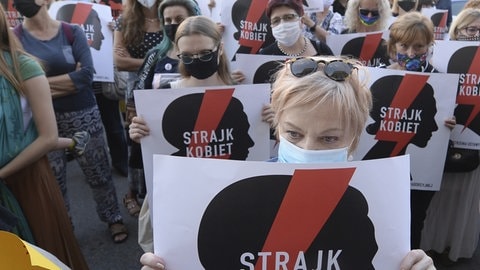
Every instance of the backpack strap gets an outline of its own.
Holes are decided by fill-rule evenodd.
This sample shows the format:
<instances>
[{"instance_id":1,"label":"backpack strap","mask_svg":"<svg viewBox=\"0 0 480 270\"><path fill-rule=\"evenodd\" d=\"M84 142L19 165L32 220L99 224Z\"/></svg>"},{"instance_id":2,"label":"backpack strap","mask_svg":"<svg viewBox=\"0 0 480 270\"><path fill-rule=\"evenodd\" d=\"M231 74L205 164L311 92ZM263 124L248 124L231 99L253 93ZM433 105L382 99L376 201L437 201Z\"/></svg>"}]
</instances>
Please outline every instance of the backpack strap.
<instances>
[{"instance_id":1,"label":"backpack strap","mask_svg":"<svg viewBox=\"0 0 480 270\"><path fill-rule=\"evenodd\" d=\"M65 33L67 40L71 46L72 44L73 46L74 39L73 30L73 26L70 24L62 21L61 24L64 33ZM23 28L22 24L19 24L14 27L13 31L17 38L20 38L23 33Z\"/></svg>"}]
</instances>

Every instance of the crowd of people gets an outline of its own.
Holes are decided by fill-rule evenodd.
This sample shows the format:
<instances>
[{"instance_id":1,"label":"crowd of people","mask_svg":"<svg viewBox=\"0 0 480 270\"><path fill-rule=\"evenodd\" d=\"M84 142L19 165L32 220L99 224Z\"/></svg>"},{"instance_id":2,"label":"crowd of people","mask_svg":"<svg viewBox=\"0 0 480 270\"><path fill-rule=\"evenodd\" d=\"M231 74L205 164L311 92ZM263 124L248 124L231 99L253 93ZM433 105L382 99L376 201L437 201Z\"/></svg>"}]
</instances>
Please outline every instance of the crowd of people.
<instances>
[{"instance_id":1,"label":"crowd of people","mask_svg":"<svg viewBox=\"0 0 480 270\"><path fill-rule=\"evenodd\" d=\"M165 269L169 262L153 253L153 226L151 220L141 146L142 139L151 133L147 122L137 114L133 92L143 89L170 89L241 84L245 78L242 70L232 70L223 39L225 26L202 14L199 4L193 0L123 0L122 11L112 25L114 66L120 71L127 72L126 108L122 117L119 101L106 99L94 88L101 87L92 80L95 71L89 44L82 29L74 24L66 24L50 16L48 9L53 0L14 0L15 7L24 18L22 23L13 29L9 26L4 9L0 12L0 33L2 37L0 113L0 229L14 232L23 239L49 252L73 269L88 269L74 234L67 190L67 162L72 158L78 162L92 191L98 216L108 227L112 240L116 243L123 243L130 234L124 225L120 209L122 202L129 215L139 220L138 241L145 253L140 260L144 269ZM269 0L264 12L274 41L260 49L258 54L283 56L294 59L279 65L271 79L271 103L264 106L261 118L268 123L279 143L277 163L311 163L347 161L356 148L373 106L372 94L358 73L367 72L361 61L335 55L326 42L329 35L389 31L389 39L381 44L379 68L428 73L439 73L429 61L435 42L434 24L418 11L434 6L436 2L401 0L344 0L324 1L323 11L306 13L301 0ZM411 190L411 251L404 255L399 269L435 269L434 260L447 258L452 263L461 258L471 258L477 247L480 234L480 166L470 172L444 173L440 191ZM471 0L455 19L447 21L449 40L480 41L480 11L477 0ZM112 168L127 178L128 191L119 203L112 176ZM454 129L457 123L456 118L443 119L446 127ZM335 161L325 153L333 150L337 152ZM332 61L343 72L330 71ZM215 1L208 1L209 8L215 7ZM364 159L380 158L367 154Z\"/></svg>"}]
</instances>

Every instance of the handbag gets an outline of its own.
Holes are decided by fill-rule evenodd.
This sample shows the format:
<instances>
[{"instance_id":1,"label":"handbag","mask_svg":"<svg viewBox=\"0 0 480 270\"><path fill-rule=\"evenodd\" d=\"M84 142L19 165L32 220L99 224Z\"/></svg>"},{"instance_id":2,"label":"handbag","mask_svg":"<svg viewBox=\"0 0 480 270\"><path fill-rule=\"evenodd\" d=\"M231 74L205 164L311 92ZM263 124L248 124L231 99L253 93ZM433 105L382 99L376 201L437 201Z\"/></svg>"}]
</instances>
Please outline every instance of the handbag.
<instances>
[{"instance_id":1,"label":"handbag","mask_svg":"<svg viewBox=\"0 0 480 270\"><path fill-rule=\"evenodd\" d=\"M125 98L126 90L127 86L128 74L127 72L120 71L119 72L115 66L114 69L114 82L102 82L102 94L107 98L113 100L121 100Z\"/></svg>"},{"instance_id":2,"label":"handbag","mask_svg":"<svg viewBox=\"0 0 480 270\"><path fill-rule=\"evenodd\" d=\"M454 147L454 143L450 139L449 146L447 152L445 164L444 168L444 172L467 172L475 170L479 165L480 162L479 157L479 150L458 148Z\"/></svg>"}]
</instances>

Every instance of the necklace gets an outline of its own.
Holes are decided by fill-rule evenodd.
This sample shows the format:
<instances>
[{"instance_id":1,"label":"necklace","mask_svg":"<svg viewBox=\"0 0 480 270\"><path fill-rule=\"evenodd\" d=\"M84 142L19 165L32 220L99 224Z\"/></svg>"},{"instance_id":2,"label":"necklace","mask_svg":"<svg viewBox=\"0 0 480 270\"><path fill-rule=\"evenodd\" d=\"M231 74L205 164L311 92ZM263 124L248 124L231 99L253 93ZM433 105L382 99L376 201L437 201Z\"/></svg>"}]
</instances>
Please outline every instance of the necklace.
<instances>
[{"instance_id":1,"label":"necklace","mask_svg":"<svg viewBox=\"0 0 480 270\"><path fill-rule=\"evenodd\" d=\"M299 52L295 54L291 54L286 52L277 41L277 45L280 50L283 54L288 55L286 56L296 57L301 55L306 51L308 43L307 42L308 40L305 36L304 39L305 43L303 49Z\"/></svg>"},{"instance_id":2,"label":"necklace","mask_svg":"<svg viewBox=\"0 0 480 270\"><path fill-rule=\"evenodd\" d=\"M160 19L156 18L152 18L154 19L150 18L145 18L146 21L152 23L154 23L158 21Z\"/></svg>"}]
</instances>

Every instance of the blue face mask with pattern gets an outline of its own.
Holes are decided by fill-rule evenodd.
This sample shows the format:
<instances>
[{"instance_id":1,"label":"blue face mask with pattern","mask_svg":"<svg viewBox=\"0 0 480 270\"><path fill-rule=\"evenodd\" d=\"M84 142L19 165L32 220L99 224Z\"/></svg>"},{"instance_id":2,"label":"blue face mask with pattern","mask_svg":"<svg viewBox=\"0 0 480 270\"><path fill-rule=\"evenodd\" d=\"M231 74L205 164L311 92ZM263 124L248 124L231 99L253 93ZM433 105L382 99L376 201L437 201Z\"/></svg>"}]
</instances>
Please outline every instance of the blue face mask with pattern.
<instances>
[{"instance_id":1,"label":"blue face mask with pattern","mask_svg":"<svg viewBox=\"0 0 480 270\"><path fill-rule=\"evenodd\" d=\"M321 150L306 150L299 147L290 142L281 136L280 135L280 140L278 152L278 162L285 163L317 163L340 162L346 162L348 157L348 147L341 148L337 149Z\"/></svg>"},{"instance_id":2,"label":"blue face mask with pattern","mask_svg":"<svg viewBox=\"0 0 480 270\"><path fill-rule=\"evenodd\" d=\"M365 15L359 14L359 18L363 25L370 26L376 23L380 17L381 16L374 16L370 17L367 15Z\"/></svg>"},{"instance_id":3,"label":"blue face mask with pattern","mask_svg":"<svg viewBox=\"0 0 480 270\"><path fill-rule=\"evenodd\" d=\"M406 68L406 70L411 71L415 71L419 70L421 66L425 63L427 57L427 53L426 53L419 55L415 55L415 56L411 58L406 54L402 54L397 52L397 61L399 65Z\"/></svg>"}]
</instances>

